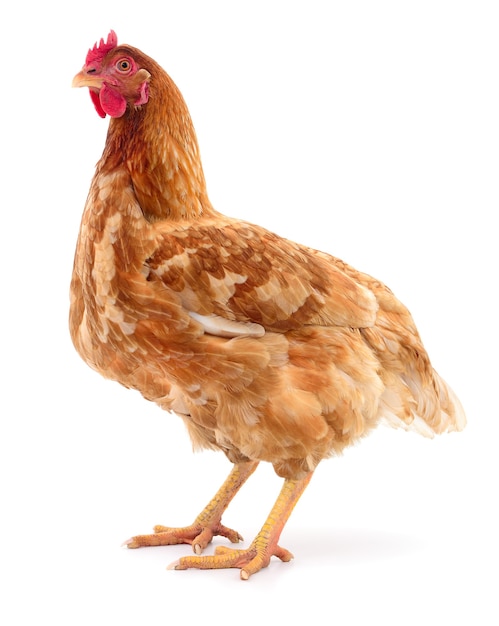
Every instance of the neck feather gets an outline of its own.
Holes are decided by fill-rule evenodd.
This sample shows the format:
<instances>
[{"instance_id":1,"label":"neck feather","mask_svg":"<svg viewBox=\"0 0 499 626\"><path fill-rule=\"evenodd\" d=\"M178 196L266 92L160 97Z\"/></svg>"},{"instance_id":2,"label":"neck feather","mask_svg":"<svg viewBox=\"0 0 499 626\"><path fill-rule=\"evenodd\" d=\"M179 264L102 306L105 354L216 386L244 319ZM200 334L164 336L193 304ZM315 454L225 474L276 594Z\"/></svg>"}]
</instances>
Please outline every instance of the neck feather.
<instances>
[{"instance_id":1,"label":"neck feather","mask_svg":"<svg viewBox=\"0 0 499 626\"><path fill-rule=\"evenodd\" d=\"M150 86L150 98L146 105L135 109L131 105L123 117L111 119L104 153L99 166L104 169L124 166L128 169L136 195L146 218L152 221L166 219L175 220L190 219L215 212L209 200L196 136L188 109L177 87L166 73L158 67L153 74Z\"/></svg>"}]
</instances>

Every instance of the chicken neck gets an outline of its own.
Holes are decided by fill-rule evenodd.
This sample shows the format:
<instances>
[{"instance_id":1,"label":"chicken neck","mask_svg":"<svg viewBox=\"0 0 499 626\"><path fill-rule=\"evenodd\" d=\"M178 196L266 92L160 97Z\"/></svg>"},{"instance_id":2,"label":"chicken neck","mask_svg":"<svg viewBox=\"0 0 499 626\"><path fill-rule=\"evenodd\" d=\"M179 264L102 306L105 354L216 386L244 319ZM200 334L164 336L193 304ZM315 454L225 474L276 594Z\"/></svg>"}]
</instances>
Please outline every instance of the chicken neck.
<instances>
[{"instance_id":1,"label":"chicken neck","mask_svg":"<svg viewBox=\"0 0 499 626\"><path fill-rule=\"evenodd\" d=\"M151 86L151 98L146 107L130 107L122 118L111 118L105 149L98 167L105 171L116 168L127 168L134 191L145 217L151 222L167 219L171 221L191 220L204 215L211 215L215 212L209 200L196 135L188 109L179 91L168 75L162 71L155 73Z\"/></svg>"}]
</instances>

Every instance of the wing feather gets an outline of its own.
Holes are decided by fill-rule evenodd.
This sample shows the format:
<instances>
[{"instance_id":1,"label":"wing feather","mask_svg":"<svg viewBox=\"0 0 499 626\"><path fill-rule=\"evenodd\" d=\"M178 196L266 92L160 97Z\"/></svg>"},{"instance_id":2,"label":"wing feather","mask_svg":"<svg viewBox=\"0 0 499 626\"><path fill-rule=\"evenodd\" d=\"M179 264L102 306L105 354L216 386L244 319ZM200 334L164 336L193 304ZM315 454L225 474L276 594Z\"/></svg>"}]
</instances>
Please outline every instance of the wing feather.
<instances>
[{"instance_id":1,"label":"wing feather","mask_svg":"<svg viewBox=\"0 0 499 626\"><path fill-rule=\"evenodd\" d=\"M258 324L247 322L240 322L226 319L217 315L211 315L207 316L198 314L190 311L189 315L196 321L200 323L207 334L223 337L231 338L244 336L255 337L262 337L265 333L265 329Z\"/></svg>"},{"instance_id":2,"label":"wing feather","mask_svg":"<svg viewBox=\"0 0 499 626\"><path fill-rule=\"evenodd\" d=\"M146 261L149 280L158 280L177 293L186 309L204 319L201 323L219 324L219 318L231 321L256 324L267 330L284 331L300 328L304 325L341 326L360 328L374 326L378 304L374 295L371 291L345 272L337 259L282 238L258 226L221 217L182 227L169 225L159 226L158 248ZM240 328L247 335L247 325Z\"/></svg>"}]
</instances>

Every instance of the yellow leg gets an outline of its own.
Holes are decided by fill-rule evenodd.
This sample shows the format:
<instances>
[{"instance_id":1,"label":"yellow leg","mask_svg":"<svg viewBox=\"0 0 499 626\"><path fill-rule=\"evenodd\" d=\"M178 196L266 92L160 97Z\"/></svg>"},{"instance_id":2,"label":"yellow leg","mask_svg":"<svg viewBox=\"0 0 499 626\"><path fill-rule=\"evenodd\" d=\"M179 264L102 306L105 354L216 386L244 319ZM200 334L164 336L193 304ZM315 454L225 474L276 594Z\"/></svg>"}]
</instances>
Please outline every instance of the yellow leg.
<instances>
[{"instance_id":1,"label":"yellow leg","mask_svg":"<svg viewBox=\"0 0 499 626\"><path fill-rule=\"evenodd\" d=\"M159 525L154 527L154 534L134 536L123 544L130 548L134 548L150 546L171 545L184 543L191 544L195 553L200 554L212 540L214 536L218 535L226 537L234 544L243 539L237 532L222 525L221 520L222 515L237 492L247 479L256 469L258 462L248 462L235 465L225 482L213 498L198 516L192 525L181 528L173 528Z\"/></svg>"},{"instance_id":2,"label":"yellow leg","mask_svg":"<svg viewBox=\"0 0 499 626\"><path fill-rule=\"evenodd\" d=\"M168 568L177 570L192 568L204 569L237 568L241 569L240 577L246 581L250 576L268 565L272 556L276 556L283 561L290 561L294 557L289 551L279 546L277 542L286 523L292 511L311 479L311 473L301 480L285 480L281 492L264 525L251 544L248 549L238 550L220 546L216 548L214 556L200 556L184 557L171 564Z\"/></svg>"}]
</instances>

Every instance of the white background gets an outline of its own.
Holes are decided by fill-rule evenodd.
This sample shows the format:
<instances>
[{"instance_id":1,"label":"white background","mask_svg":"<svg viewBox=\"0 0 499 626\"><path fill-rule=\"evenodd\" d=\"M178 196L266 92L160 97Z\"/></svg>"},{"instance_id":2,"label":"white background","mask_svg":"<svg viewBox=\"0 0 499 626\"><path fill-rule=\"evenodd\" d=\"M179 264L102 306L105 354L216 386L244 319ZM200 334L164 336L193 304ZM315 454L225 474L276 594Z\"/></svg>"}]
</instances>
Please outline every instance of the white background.
<instances>
[{"instance_id":1,"label":"white background","mask_svg":"<svg viewBox=\"0 0 499 626\"><path fill-rule=\"evenodd\" d=\"M4 624L86 624L253 623L416 624L498 624L497 592L498 370L497 310L498 27L495 2L451 0L318 2L126 1L63 3L11 3L2 16L2 82L1 323L2 335L0 567L2 571L0 621ZM102 151L108 122L98 118L84 90L70 90L71 78L82 67L88 47L115 28L120 41L137 46L160 62L182 89L197 128L211 200L220 211L266 225L271 230L329 252L386 282L411 309L435 366L459 393L470 420L465 432L429 440L383 428L338 459L323 462L288 523L281 540L297 557L290 565L276 561L246 583L234 571L166 571L166 565L191 549L187 546L130 551L120 548L120 542L157 524L182 525L191 522L228 473L229 465L220 453L193 454L181 421L91 371L74 352L67 331L68 287L81 212L95 164ZM260 527L281 485L271 468L261 466L234 501L223 520L250 541Z\"/></svg>"}]
</instances>

